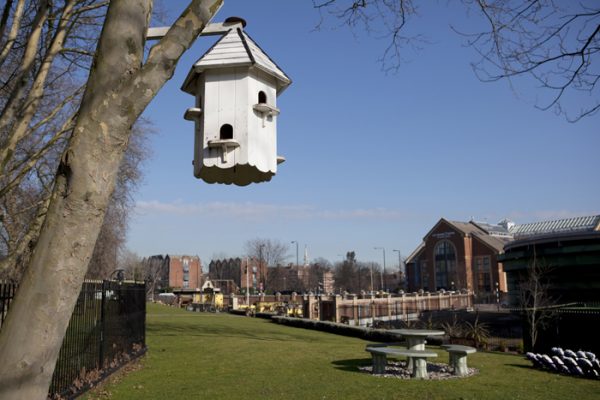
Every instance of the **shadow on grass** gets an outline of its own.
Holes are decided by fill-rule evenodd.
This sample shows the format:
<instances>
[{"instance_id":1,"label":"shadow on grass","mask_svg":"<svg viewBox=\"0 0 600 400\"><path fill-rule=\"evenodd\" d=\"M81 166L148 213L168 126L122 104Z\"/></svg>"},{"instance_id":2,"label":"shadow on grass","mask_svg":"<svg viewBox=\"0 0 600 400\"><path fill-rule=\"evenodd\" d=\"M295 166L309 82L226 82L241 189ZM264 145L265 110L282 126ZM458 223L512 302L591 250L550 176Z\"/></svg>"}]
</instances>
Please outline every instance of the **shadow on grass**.
<instances>
[{"instance_id":1,"label":"shadow on grass","mask_svg":"<svg viewBox=\"0 0 600 400\"><path fill-rule=\"evenodd\" d=\"M367 366L371 364L371 360L366 358L356 359L338 360L332 362L336 369L344 371L357 373L361 373L358 368L363 366Z\"/></svg>"}]
</instances>

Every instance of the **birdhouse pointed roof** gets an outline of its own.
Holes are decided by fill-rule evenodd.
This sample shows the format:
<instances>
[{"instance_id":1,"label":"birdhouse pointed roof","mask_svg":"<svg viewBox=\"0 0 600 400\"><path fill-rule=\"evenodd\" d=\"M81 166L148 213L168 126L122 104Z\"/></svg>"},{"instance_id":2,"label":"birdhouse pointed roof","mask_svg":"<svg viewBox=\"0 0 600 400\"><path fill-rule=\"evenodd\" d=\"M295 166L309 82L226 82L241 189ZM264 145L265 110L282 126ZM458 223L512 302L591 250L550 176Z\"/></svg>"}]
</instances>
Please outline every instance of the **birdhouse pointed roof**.
<instances>
[{"instance_id":1,"label":"birdhouse pointed roof","mask_svg":"<svg viewBox=\"0 0 600 400\"><path fill-rule=\"evenodd\" d=\"M278 94L284 90L291 84L291 80L276 64L250 37L247 33L240 28L232 28L195 63L185 80L181 90L194 95L194 87L193 83L198 75L206 70L218 68L245 66L253 66L275 77L278 83L277 88Z\"/></svg>"}]
</instances>

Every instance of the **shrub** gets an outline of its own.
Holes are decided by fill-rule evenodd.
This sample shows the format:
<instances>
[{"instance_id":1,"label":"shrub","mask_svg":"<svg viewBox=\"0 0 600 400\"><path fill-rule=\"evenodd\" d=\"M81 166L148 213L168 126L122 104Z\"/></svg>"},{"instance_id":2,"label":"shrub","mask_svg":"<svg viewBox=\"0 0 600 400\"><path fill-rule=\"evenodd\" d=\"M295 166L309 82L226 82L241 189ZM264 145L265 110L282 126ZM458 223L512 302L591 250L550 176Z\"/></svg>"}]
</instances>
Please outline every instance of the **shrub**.
<instances>
[{"instance_id":1,"label":"shrub","mask_svg":"<svg viewBox=\"0 0 600 400\"><path fill-rule=\"evenodd\" d=\"M345 324L326 321L319 321L306 319L292 318L279 316L275 316L270 319L274 322L285 325L308 329L312 329L336 334L346 336L362 338L362 339L383 342L392 342L401 340L400 336L387 330L381 329L370 328L359 326L353 326Z\"/></svg>"},{"instance_id":2,"label":"shrub","mask_svg":"<svg viewBox=\"0 0 600 400\"><path fill-rule=\"evenodd\" d=\"M469 339L473 340L476 347L486 347L488 340L490 337L489 329L487 324L479 322L479 315L477 315L475 320L473 324L466 322L465 325L466 326L465 333L465 337Z\"/></svg>"}]
</instances>

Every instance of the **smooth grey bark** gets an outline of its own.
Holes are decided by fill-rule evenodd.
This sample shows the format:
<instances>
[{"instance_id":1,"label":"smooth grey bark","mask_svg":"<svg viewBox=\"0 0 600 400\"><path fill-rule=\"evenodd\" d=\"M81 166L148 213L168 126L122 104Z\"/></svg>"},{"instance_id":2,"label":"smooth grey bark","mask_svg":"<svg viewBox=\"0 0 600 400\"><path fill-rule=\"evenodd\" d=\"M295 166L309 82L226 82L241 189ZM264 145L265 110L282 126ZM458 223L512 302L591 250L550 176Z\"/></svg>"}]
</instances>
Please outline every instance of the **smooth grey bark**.
<instances>
[{"instance_id":1,"label":"smooth grey bark","mask_svg":"<svg viewBox=\"0 0 600 400\"><path fill-rule=\"evenodd\" d=\"M132 125L159 90L172 75L180 57L191 45L222 4L224 0L193 0L162 40L151 49L146 63L142 64L145 38L153 0L113 0L110 4L97 51L73 134L68 147L62 158L46 218L30 262L0 334L0 399L45 399L63 338L83 281L116 179L116 174L127 145Z\"/></svg>"}]
</instances>

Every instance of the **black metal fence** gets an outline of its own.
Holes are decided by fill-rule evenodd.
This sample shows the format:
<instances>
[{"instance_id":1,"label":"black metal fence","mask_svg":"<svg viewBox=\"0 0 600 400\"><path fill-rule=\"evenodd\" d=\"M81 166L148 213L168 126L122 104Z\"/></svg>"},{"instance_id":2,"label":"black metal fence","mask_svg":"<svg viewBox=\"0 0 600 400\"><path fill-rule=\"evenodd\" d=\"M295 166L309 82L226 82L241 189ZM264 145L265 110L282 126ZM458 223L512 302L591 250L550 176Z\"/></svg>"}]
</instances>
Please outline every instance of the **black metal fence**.
<instances>
[{"instance_id":1,"label":"black metal fence","mask_svg":"<svg viewBox=\"0 0 600 400\"><path fill-rule=\"evenodd\" d=\"M86 281L83 285L68 327L59 355L50 387L50 394L69 397L109 373L133 355L141 353L145 348L145 316L146 308L144 283L105 281ZM0 282L0 308L2 320L15 291L15 285Z\"/></svg>"},{"instance_id":2,"label":"black metal fence","mask_svg":"<svg viewBox=\"0 0 600 400\"><path fill-rule=\"evenodd\" d=\"M523 316L525 349L540 352L549 352L552 347L561 347L566 349L590 351L600 355L600 343L598 340L598 332L597 328L600 324L600 303L585 303L573 303L550 310L549 320L542 326L538 327L538 338L536 344L532 349L531 343L530 330L527 319Z\"/></svg>"},{"instance_id":3,"label":"black metal fence","mask_svg":"<svg viewBox=\"0 0 600 400\"><path fill-rule=\"evenodd\" d=\"M0 280L0 330L1 328L9 308L10 303L15 293L16 288L16 284L9 281Z\"/></svg>"}]
</instances>

